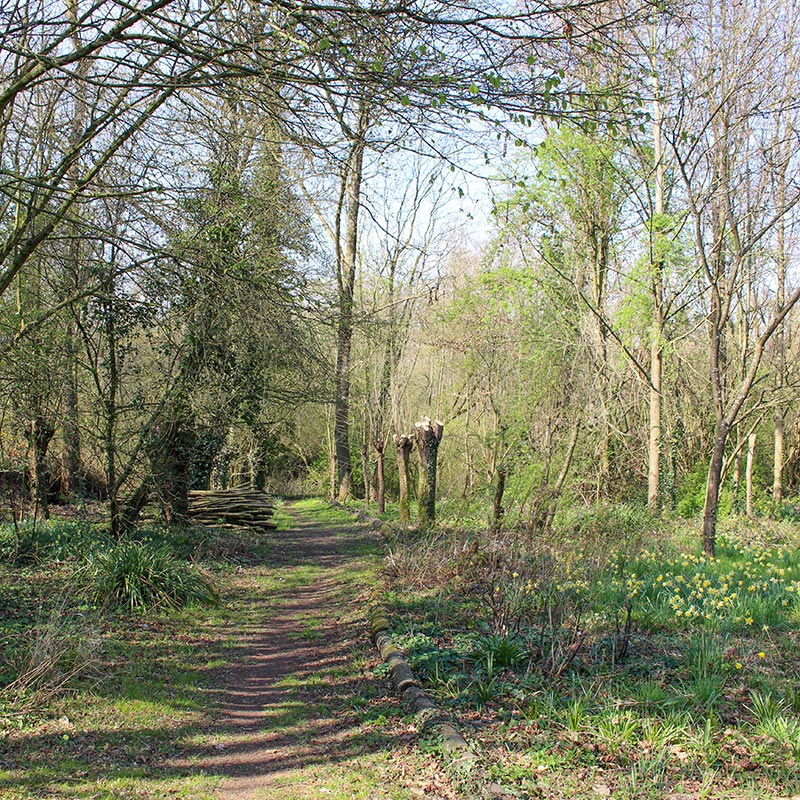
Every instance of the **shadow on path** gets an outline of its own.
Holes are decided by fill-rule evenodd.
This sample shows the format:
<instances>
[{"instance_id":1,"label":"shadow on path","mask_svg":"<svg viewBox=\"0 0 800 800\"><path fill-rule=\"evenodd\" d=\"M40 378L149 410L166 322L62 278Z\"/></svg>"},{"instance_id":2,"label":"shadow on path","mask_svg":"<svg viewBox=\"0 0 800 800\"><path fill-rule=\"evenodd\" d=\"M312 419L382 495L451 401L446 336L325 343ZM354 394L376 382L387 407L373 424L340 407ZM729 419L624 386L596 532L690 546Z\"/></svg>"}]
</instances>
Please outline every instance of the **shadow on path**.
<instances>
[{"instance_id":1,"label":"shadow on path","mask_svg":"<svg viewBox=\"0 0 800 800\"><path fill-rule=\"evenodd\" d=\"M376 533L361 527L331 527L299 519L291 531L281 532L274 562L253 569L245 581L251 622L237 633L224 676L218 721L209 732L208 744L192 755L185 765L211 774L225 776L219 795L226 800L245 798L291 797L278 787L291 771L312 770L317 776L323 768L393 747L392 736L364 726L358 711L377 687L353 666L354 655L372 655L364 619L353 619L353 610L361 605L353 593L353 575L365 575L364 553L377 545Z\"/></svg>"}]
</instances>

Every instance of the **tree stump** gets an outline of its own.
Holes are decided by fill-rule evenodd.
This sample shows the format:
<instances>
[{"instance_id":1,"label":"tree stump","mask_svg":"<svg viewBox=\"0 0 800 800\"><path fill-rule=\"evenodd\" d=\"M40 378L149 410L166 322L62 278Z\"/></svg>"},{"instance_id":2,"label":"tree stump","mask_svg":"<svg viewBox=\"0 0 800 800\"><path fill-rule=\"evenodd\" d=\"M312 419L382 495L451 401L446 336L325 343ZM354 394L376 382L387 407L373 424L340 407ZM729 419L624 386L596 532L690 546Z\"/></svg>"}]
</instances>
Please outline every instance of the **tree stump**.
<instances>
[{"instance_id":1,"label":"tree stump","mask_svg":"<svg viewBox=\"0 0 800 800\"><path fill-rule=\"evenodd\" d=\"M419 505L419 520L420 528L427 530L434 524L435 518L436 487L438 450L443 434L443 423L438 420L434 421L427 417L423 417L419 422L415 423L414 436L419 457L419 485L418 497Z\"/></svg>"},{"instance_id":2,"label":"tree stump","mask_svg":"<svg viewBox=\"0 0 800 800\"><path fill-rule=\"evenodd\" d=\"M413 441L410 435L406 434L395 434L393 438L395 446L398 468L400 489L399 506L399 523L407 526L410 522L409 497L409 459L411 451L413 447Z\"/></svg>"}]
</instances>

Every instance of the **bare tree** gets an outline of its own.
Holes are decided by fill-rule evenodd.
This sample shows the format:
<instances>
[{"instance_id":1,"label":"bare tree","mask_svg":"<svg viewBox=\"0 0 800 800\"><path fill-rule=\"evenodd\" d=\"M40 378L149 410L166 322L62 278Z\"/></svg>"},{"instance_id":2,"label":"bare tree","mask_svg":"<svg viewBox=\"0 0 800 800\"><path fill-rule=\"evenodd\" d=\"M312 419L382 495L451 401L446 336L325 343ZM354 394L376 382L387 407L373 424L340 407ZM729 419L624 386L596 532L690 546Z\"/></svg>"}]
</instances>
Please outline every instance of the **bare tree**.
<instances>
[{"instance_id":1,"label":"bare tree","mask_svg":"<svg viewBox=\"0 0 800 800\"><path fill-rule=\"evenodd\" d=\"M703 295L707 303L708 361L715 429L704 508L703 550L714 555L718 504L729 433L743 411L753 388L761 379L761 367L768 343L800 298L800 288L790 292L766 313L750 308L752 335L741 355L741 376L732 381L727 334L742 286L750 270L756 269L761 293L768 292L774 280L763 248L800 201L800 185L788 185L784 199L776 205L773 189L774 175L769 168L771 119L785 112L794 101L773 78L784 68L796 43L783 37L763 13L746 0L718 7L696 8L700 20L683 54L683 78L673 75L679 86L666 137L681 180L693 229L695 250L703 278Z\"/></svg>"}]
</instances>

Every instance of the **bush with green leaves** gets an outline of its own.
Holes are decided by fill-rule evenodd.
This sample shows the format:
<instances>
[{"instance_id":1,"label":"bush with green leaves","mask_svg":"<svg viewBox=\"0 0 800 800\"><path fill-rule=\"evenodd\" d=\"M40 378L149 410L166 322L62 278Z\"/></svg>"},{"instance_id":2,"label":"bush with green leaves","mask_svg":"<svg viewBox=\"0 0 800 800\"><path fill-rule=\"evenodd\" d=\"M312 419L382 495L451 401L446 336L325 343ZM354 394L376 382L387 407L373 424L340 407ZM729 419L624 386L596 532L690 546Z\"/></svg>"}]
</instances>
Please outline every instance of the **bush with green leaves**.
<instances>
[{"instance_id":1,"label":"bush with green leaves","mask_svg":"<svg viewBox=\"0 0 800 800\"><path fill-rule=\"evenodd\" d=\"M92 601L99 605L124 608L133 612L159 608L181 607L194 604L215 604L218 600L218 592L209 578L185 562L179 560L166 548L149 543L123 540L108 550L92 557L86 569L86 576Z\"/></svg>"},{"instance_id":2,"label":"bush with green leaves","mask_svg":"<svg viewBox=\"0 0 800 800\"><path fill-rule=\"evenodd\" d=\"M656 523L654 516L646 507L634 504L599 503L587 507L576 505L563 508L556 515L553 526L557 535L565 536L568 541L580 547L589 547L602 550L612 547L618 550L628 545L635 547L642 541L643 535L654 530Z\"/></svg>"}]
</instances>

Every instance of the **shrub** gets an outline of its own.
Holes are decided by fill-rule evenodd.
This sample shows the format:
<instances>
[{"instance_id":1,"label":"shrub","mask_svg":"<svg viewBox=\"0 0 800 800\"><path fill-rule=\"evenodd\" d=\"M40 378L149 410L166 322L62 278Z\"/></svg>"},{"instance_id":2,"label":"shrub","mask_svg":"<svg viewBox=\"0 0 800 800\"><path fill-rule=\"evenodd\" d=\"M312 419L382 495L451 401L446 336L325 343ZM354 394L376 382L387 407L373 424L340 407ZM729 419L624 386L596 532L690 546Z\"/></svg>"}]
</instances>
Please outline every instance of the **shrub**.
<instances>
[{"instance_id":1,"label":"shrub","mask_svg":"<svg viewBox=\"0 0 800 800\"><path fill-rule=\"evenodd\" d=\"M599 503L593 506L567 508L559 511L554 521L554 530L564 536L575 545L604 550L610 546L618 547L641 542L657 526L653 515L644 505Z\"/></svg>"},{"instance_id":2,"label":"shrub","mask_svg":"<svg viewBox=\"0 0 800 800\"><path fill-rule=\"evenodd\" d=\"M86 570L92 599L97 604L127 608L131 611L142 611L154 608L177 607L193 604L212 604L218 602L218 593L209 578L175 557L168 549L141 542L121 541L111 549L92 558Z\"/></svg>"}]
</instances>

